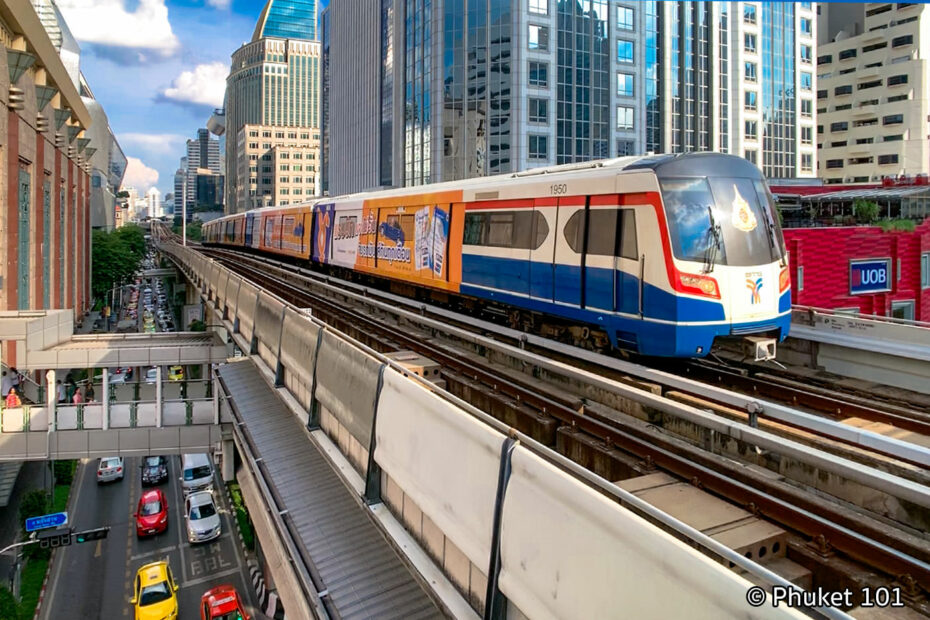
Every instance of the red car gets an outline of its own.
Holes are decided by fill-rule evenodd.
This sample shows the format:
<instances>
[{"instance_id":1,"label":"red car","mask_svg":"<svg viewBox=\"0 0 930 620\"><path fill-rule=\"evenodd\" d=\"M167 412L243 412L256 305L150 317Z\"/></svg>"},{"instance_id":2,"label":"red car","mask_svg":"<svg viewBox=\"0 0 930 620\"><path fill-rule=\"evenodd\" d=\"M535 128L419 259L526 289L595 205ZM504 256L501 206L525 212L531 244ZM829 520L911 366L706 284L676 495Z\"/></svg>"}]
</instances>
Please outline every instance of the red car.
<instances>
[{"instance_id":1,"label":"red car","mask_svg":"<svg viewBox=\"0 0 930 620\"><path fill-rule=\"evenodd\" d=\"M208 591L202 596L201 607L201 620L250 620L245 611L244 606L235 588L231 585L221 585Z\"/></svg>"},{"instance_id":2,"label":"red car","mask_svg":"<svg viewBox=\"0 0 930 620\"><path fill-rule=\"evenodd\" d=\"M168 520L168 505L164 493L159 489L155 489L144 492L139 501L137 511L135 515L137 537L142 537L162 533L167 530Z\"/></svg>"}]
</instances>

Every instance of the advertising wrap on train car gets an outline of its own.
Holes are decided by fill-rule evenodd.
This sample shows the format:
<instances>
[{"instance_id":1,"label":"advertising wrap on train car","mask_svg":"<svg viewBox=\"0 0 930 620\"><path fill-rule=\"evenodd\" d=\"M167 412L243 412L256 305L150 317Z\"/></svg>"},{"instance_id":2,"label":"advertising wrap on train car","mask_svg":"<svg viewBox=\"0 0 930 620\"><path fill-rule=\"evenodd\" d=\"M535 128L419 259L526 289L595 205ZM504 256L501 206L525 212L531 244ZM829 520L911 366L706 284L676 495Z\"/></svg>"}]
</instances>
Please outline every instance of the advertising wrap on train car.
<instances>
[{"instance_id":1,"label":"advertising wrap on train car","mask_svg":"<svg viewBox=\"0 0 930 620\"><path fill-rule=\"evenodd\" d=\"M328 263L330 256L330 242L333 218L334 204L318 204L315 208L315 227L316 235L313 241L312 258L315 262L322 263Z\"/></svg>"},{"instance_id":2,"label":"advertising wrap on train car","mask_svg":"<svg viewBox=\"0 0 930 620\"><path fill-rule=\"evenodd\" d=\"M851 295L891 291L891 258L886 259L850 260L849 285Z\"/></svg>"}]
</instances>

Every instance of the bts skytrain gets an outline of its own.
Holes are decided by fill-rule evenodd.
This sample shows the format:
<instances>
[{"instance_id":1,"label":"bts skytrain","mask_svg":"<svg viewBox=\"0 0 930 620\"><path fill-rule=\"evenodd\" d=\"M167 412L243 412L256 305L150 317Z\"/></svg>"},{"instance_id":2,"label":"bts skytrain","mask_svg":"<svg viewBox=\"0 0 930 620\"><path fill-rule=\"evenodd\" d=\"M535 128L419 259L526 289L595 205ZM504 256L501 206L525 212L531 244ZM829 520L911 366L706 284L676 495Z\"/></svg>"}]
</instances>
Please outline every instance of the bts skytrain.
<instances>
[{"instance_id":1,"label":"bts skytrain","mask_svg":"<svg viewBox=\"0 0 930 620\"><path fill-rule=\"evenodd\" d=\"M288 257L346 278L383 286L397 293L450 306L461 311L505 318L512 327L596 350L629 350L646 356L701 357L709 353L716 340L751 337L768 348L787 337L790 324L790 281L786 251L773 198L758 168L743 159L713 152L624 158L555 167L505 175L320 199L300 204L259 209L214 220L204 225L203 244L247 248L255 252Z\"/></svg>"}]
</instances>

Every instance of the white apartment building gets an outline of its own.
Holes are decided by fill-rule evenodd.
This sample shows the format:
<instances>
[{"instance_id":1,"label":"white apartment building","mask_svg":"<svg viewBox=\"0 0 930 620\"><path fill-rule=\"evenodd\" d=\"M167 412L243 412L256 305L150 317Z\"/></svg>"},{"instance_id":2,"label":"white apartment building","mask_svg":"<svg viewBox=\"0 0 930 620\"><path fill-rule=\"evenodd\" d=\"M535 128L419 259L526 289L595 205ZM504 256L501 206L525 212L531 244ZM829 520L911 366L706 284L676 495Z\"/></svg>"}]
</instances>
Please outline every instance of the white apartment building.
<instances>
[{"instance_id":1,"label":"white apartment building","mask_svg":"<svg viewBox=\"0 0 930 620\"><path fill-rule=\"evenodd\" d=\"M879 181L884 177L930 172L930 104L930 80L927 73L930 56L930 20L927 5L912 3L864 3L863 11L864 26L850 23L848 30L838 33L833 42L820 42L817 66L819 175L829 184ZM850 37L847 32L857 32L862 33Z\"/></svg>"},{"instance_id":2,"label":"white apartment building","mask_svg":"<svg viewBox=\"0 0 930 620\"><path fill-rule=\"evenodd\" d=\"M319 137L317 131L306 127L259 125L246 124L238 131L236 172L247 189L237 194L236 203L227 202L227 211L241 212L249 209L272 205L285 205L301 202L318 194L319 160Z\"/></svg>"}]
</instances>

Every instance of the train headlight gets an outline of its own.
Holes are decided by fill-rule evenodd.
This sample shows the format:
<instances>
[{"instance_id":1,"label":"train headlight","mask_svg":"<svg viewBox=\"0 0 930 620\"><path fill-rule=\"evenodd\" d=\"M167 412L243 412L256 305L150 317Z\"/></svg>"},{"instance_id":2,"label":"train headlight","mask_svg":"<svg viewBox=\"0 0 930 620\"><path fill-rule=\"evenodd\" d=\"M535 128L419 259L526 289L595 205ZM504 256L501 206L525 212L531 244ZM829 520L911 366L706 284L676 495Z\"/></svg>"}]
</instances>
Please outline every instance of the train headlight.
<instances>
[{"instance_id":1,"label":"train headlight","mask_svg":"<svg viewBox=\"0 0 930 620\"><path fill-rule=\"evenodd\" d=\"M788 289L790 285L790 270L786 267L780 271L779 282L779 292L782 293Z\"/></svg>"}]
</instances>

